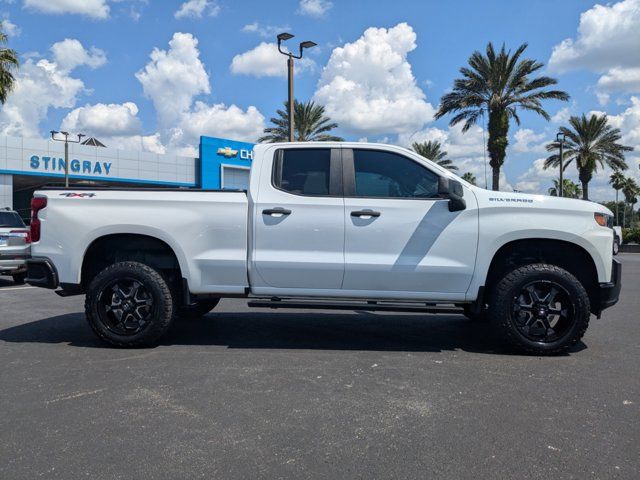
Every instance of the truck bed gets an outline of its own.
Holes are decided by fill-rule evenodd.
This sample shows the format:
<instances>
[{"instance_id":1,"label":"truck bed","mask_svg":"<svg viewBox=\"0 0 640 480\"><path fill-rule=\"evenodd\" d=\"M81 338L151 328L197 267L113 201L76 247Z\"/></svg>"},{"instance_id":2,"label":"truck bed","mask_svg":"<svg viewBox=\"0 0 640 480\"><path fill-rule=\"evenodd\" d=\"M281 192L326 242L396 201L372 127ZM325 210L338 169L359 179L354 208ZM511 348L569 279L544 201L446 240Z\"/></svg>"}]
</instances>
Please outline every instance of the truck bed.
<instances>
[{"instance_id":1,"label":"truck bed","mask_svg":"<svg viewBox=\"0 0 640 480\"><path fill-rule=\"evenodd\" d=\"M247 246L248 200L245 191L129 188L49 188L36 192L36 196L47 198L47 208L41 212L42 236L48 240L42 244L37 254L50 258L57 268L60 283L76 284L80 282L84 253L96 239L109 235L115 241L123 241L123 235L134 234L153 236L165 242L175 253L185 278L189 278L189 287L192 293L243 293L248 285L247 272Z\"/></svg>"}]
</instances>

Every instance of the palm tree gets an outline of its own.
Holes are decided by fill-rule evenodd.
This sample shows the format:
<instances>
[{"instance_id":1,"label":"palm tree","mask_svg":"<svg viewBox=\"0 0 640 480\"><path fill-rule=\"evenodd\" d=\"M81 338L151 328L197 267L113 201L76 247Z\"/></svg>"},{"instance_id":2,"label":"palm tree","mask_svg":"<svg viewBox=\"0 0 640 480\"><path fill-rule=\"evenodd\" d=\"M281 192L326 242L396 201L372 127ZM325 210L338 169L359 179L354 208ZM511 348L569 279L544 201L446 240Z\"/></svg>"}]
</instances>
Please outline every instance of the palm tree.
<instances>
[{"instance_id":1,"label":"palm tree","mask_svg":"<svg viewBox=\"0 0 640 480\"><path fill-rule=\"evenodd\" d=\"M459 69L463 77L454 81L453 91L442 96L439 109L435 116L436 120L449 113L457 114L449 121L452 126L464 121L463 132L468 131L488 111L488 148L492 170L492 190L499 190L500 169L504 162L508 143L509 120L513 119L519 125L518 109L532 111L549 120L549 114L542 108L541 101L548 99L569 100L569 95L564 91L546 89L557 83L556 79L546 76L530 77L542 68L544 64L532 59L520 58L527 47L526 43L521 45L512 55L503 45L499 53L495 51L491 42L486 46L486 56L476 50L468 60L469 67Z\"/></svg>"},{"instance_id":2,"label":"palm tree","mask_svg":"<svg viewBox=\"0 0 640 480\"><path fill-rule=\"evenodd\" d=\"M472 184L472 185L476 185L476 178L474 174L470 172L466 172L462 177L464 180Z\"/></svg>"},{"instance_id":3,"label":"palm tree","mask_svg":"<svg viewBox=\"0 0 640 480\"><path fill-rule=\"evenodd\" d=\"M568 198L579 198L582 194L582 190L580 186L574 182L569 179L563 179L563 197ZM559 196L559 187L560 183L558 179L554 179L553 182L554 186L548 189L549 196Z\"/></svg>"},{"instance_id":4,"label":"palm tree","mask_svg":"<svg viewBox=\"0 0 640 480\"><path fill-rule=\"evenodd\" d=\"M582 187L583 199L588 200L588 185L597 169L606 165L616 170L624 170L628 168L624 158L624 153L634 149L618 143L621 138L620 130L609 125L606 115L592 114L588 119L584 113L581 117L573 116L568 120L572 128L561 127L559 131L565 135L565 141L563 157L565 170L571 162L575 162ZM559 155L555 154L546 159L544 166L545 169L559 166ZM546 148L549 152L557 151L559 147L559 142L555 141L548 144Z\"/></svg>"},{"instance_id":5,"label":"palm tree","mask_svg":"<svg viewBox=\"0 0 640 480\"><path fill-rule=\"evenodd\" d=\"M609 183L614 189L616 193L616 224L620 223L619 222L619 205L618 207L619 199L619 190L623 188L626 179L624 175L619 171L617 170L610 176Z\"/></svg>"},{"instance_id":6,"label":"palm tree","mask_svg":"<svg viewBox=\"0 0 640 480\"><path fill-rule=\"evenodd\" d=\"M633 224L634 206L637 202L639 198L637 198L640 193L640 188L634 179L628 176L625 180L622 190L625 197L626 203L630 205L630 209L631 217L629 224L630 228Z\"/></svg>"},{"instance_id":7,"label":"palm tree","mask_svg":"<svg viewBox=\"0 0 640 480\"><path fill-rule=\"evenodd\" d=\"M338 127L337 123L331 121L325 114L325 108L321 105L317 105L312 101L301 103L296 100L294 102L294 133L296 141L302 142L313 141L343 141L343 138L329 134L328 132ZM276 126L265 128L264 132L266 134L257 141L270 143L279 142L285 142L289 140L289 118L288 113L286 101L284 110L277 109L277 113L278 117L273 117L269 120Z\"/></svg>"},{"instance_id":8,"label":"palm tree","mask_svg":"<svg viewBox=\"0 0 640 480\"><path fill-rule=\"evenodd\" d=\"M3 104L6 102L7 98L13 87L15 81L14 72L19 66L19 61L16 51L12 49L3 47L7 44L8 39L7 35L2 30L2 26L0 23L0 103Z\"/></svg>"},{"instance_id":9,"label":"palm tree","mask_svg":"<svg viewBox=\"0 0 640 480\"><path fill-rule=\"evenodd\" d=\"M446 159L448 152L442 150L442 144L438 141L429 141L420 143L416 142L412 144L411 149L423 157L435 163L440 166L453 171L458 170L458 167L454 165L450 159Z\"/></svg>"}]
</instances>

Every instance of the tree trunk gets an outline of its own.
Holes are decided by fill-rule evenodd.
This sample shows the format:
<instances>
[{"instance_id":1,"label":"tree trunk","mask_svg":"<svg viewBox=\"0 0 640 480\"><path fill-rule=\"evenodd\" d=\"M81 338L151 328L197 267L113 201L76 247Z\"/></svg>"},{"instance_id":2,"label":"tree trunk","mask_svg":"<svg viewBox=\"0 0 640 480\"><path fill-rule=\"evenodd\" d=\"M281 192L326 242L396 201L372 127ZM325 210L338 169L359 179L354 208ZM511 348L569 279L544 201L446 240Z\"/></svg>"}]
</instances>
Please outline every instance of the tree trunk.
<instances>
[{"instance_id":1,"label":"tree trunk","mask_svg":"<svg viewBox=\"0 0 640 480\"><path fill-rule=\"evenodd\" d=\"M582 196L583 200L589 200L588 191L588 185L592 177L592 172L587 168L579 168L579 179L582 185Z\"/></svg>"},{"instance_id":2,"label":"tree trunk","mask_svg":"<svg viewBox=\"0 0 640 480\"><path fill-rule=\"evenodd\" d=\"M589 200L588 195L588 181L582 181L581 179L582 189L582 199L585 200Z\"/></svg>"},{"instance_id":3,"label":"tree trunk","mask_svg":"<svg viewBox=\"0 0 640 480\"><path fill-rule=\"evenodd\" d=\"M619 225L619 210L618 197L619 191L618 189L614 190L616 191L616 225Z\"/></svg>"},{"instance_id":4,"label":"tree trunk","mask_svg":"<svg viewBox=\"0 0 640 480\"><path fill-rule=\"evenodd\" d=\"M626 211L627 209L626 202L623 207L623 228L627 227L626 226Z\"/></svg>"},{"instance_id":5,"label":"tree trunk","mask_svg":"<svg viewBox=\"0 0 640 480\"><path fill-rule=\"evenodd\" d=\"M492 165L492 190L497 191L499 190L500 168L501 167L493 167Z\"/></svg>"},{"instance_id":6,"label":"tree trunk","mask_svg":"<svg viewBox=\"0 0 640 480\"><path fill-rule=\"evenodd\" d=\"M506 154L506 148L508 144L508 131L509 125L507 112L504 110L489 110L488 140L487 144L490 160L490 164L492 168L492 188L495 192L499 190L499 179L501 166L503 165Z\"/></svg>"}]
</instances>

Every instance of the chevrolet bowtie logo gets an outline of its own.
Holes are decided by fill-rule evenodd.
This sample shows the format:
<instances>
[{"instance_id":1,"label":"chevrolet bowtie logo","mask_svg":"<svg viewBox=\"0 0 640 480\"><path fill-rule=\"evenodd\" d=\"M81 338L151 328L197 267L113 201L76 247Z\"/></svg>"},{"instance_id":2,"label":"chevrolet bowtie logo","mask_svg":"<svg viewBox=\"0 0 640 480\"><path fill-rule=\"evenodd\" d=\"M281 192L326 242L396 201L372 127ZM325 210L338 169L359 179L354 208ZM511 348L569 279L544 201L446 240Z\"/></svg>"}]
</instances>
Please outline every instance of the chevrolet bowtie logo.
<instances>
[{"instance_id":1,"label":"chevrolet bowtie logo","mask_svg":"<svg viewBox=\"0 0 640 480\"><path fill-rule=\"evenodd\" d=\"M238 153L238 151L234 150L229 147L223 147L225 148L220 148L216 151L218 155L222 155L227 158L235 157Z\"/></svg>"}]
</instances>

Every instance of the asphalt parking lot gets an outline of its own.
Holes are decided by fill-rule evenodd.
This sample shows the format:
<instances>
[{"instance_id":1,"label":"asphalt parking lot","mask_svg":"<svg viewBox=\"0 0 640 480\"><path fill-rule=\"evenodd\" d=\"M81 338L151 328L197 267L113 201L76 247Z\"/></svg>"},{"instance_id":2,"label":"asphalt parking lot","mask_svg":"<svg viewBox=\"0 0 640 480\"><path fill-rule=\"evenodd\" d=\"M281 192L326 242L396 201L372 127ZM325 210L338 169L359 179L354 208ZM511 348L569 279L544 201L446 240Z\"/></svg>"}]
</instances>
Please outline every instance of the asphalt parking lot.
<instances>
[{"instance_id":1,"label":"asphalt parking lot","mask_svg":"<svg viewBox=\"0 0 640 480\"><path fill-rule=\"evenodd\" d=\"M620 303L592 322L583 343L566 356L547 358L518 356L496 341L487 327L456 316L375 313L272 311L247 309L245 301L227 300L203 320L179 322L159 348L126 351L104 347L93 335L82 316L83 297L61 299L48 290L13 286L8 279L0 282L0 479L275 478L640 478L640 254L622 254L624 286Z\"/></svg>"}]
</instances>

